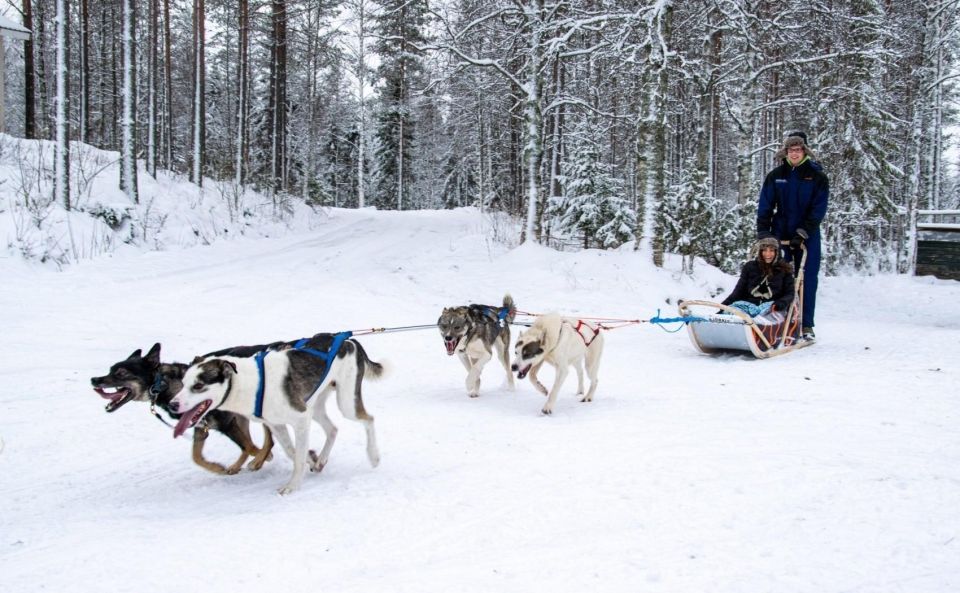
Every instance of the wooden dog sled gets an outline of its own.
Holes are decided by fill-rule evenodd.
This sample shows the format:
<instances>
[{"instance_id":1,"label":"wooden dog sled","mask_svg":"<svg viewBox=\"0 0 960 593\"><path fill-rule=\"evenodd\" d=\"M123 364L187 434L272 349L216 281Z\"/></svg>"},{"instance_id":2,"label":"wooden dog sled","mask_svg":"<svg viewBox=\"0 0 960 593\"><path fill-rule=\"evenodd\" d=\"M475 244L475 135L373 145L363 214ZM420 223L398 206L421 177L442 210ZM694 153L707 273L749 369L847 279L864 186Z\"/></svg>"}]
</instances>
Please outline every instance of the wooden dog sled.
<instances>
[{"instance_id":1,"label":"wooden dog sled","mask_svg":"<svg viewBox=\"0 0 960 593\"><path fill-rule=\"evenodd\" d=\"M764 359L783 354L811 345L814 341L802 339L801 326L803 271L806 258L806 247L803 246L799 269L795 274L795 297L787 311L752 318L741 310L715 302L703 300L688 300L680 302L678 308L681 317L687 320L688 333L695 348L701 352L711 354L726 351L750 351L756 358ZM710 310L708 314L696 315L698 311Z\"/></svg>"}]
</instances>

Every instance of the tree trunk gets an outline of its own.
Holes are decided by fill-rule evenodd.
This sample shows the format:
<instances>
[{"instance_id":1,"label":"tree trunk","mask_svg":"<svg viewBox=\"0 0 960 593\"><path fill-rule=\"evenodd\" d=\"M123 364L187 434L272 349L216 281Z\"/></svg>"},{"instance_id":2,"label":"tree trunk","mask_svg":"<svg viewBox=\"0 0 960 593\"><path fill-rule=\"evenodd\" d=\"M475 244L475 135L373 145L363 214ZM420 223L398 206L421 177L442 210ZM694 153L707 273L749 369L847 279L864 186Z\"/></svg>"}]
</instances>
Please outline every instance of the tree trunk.
<instances>
[{"instance_id":1,"label":"tree trunk","mask_svg":"<svg viewBox=\"0 0 960 593\"><path fill-rule=\"evenodd\" d=\"M35 89L36 75L34 61L34 34L24 42L24 126L24 135L26 139L33 139L37 138L36 125L36 104ZM23 26L33 32L32 5L32 0L23 0Z\"/></svg>"},{"instance_id":2,"label":"tree trunk","mask_svg":"<svg viewBox=\"0 0 960 593\"><path fill-rule=\"evenodd\" d=\"M205 15L204 0L194 0L193 30L193 95L191 125L192 148L191 155L190 181L202 187L203 183L203 164L205 149Z\"/></svg>"},{"instance_id":3,"label":"tree trunk","mask_svg":"<svg viewBox=\"0 0 960 593\"><path fill-rule=\"evenodd\" d=\"M275 194L286 190L286 126L286 37L287 17L285 0L272 0L272 24L270 102L271 125L270 134L271 141L272 175L271 187Z\"/></svg>"},{"instance_id":4,"label":"tree trunk","mask_svg":"<svg viewBox=\"0 0 960 593\"><path fill-rule=\"evenodd\" d=\"M47 14L45 12L45 5L41 2L36 5L36 19L34 19L34 54L36 70L37 93L36 132L36 138L43 139L50 139L52 131L50 125L49 105L53 102L50 100L47 86L46 33Z\"/></svg>"},{"instance_id":5,"label":"tree trunk","mask_svg":"<svg viewBox=\"0 0 960 593\"><path fill-rule=\"evenodd\" d=\"M238 75L238 112L236 144L235 173L235 183L241 187L246 181L246 166L248 159L249 80L248 52L249 48L249 9L248 0L239 0Z\"/></svg>"},{"instance_id":6,"label":"tree trunk","mask_svg":"<svg viewBox=\"0 0 960 593\"><path fill-rule=\"evenodd\" d=\"M121 37L122 51L122 97L120 189L135 203L139 203L137 180L136 140L137 136L136 113L136 23L135 0L122 0L122 33Z\"/></svg>"},{"instance_id":7,"label":"tree trunk","mask_svg":"<svg viewBox=\"0 0 960 593\"><path fill-rule=\"evenodd\" d=\"M111 90L110 94L111 106L109 121L110 125L110 148L116 150L120 149L120 133L118 129L118 123L122 118L120 101L122 92L120 79L117 72L121 72L122 64L118 62L118 58L122 63L122 47L118 47L121 35L117 30L115 17L112 13L109 19L111 33L109 37L111 50L111 64L110 68L111 84Z\"/></svg>"},{"instance_id":8,"label":"tree trunk","mask_svg":"<svg viewBox=\"0 0 960 593\"><path fill-rule=\"evenodd\" d=\"M90 40L89 17L89 0L81 0L80 7L80 39L79 43L80 61L80 87L79 141L89 143L90 125L89 99L90 95L90 75L89 54Z\"/></svg>"},{"instance_id":9,"label":"tree trunk","mask_svg":"<svg viewBox=\"0 0 960 593\"><path fill-rule=\"evenodd\" d=\"M56 40L56 132L54 170L54 198L62 203L67 211L72 208L70 197L69 166L70 155L69 138L69 79L68 75L69 59L69 29L68 25L69 13L68 0L57 0L55 22Z\"/></svg>"},{"instance_id":10,"label":"tree trunk","mask_svg":"<svg viewBox=\"0 0 960 593\"><path fill-rule=\"evenodd\" d=\"M161 140L163 147L163 166L170 171L174 168L173 153L173 138L172 129L173 125L172 88L172 60L170 14L170 0L163 0L164 22L164 113Z\"/></svg>"},{"instance_id":11,"label":"tree trunk","mask_svg":"<svg viewBox=\"0 0 960 593\"><path fill-rule=\"evenodd\" d=\"M544 13L544 0L534 0L533 9L528 11L529 43L526 70L527 77L524 98L523 144L523 155L527 179L527 210L525 224L520 241L539 241L542 228L542 210L539 200L539 185L543 154L543 140L542 135L543 123L542 108L543 80L541 74L541 68L543 64L542 30L539 25Z\"/></svg>"},{"instance_id":12,"label":"tree trunk","mask_svg":"<svg viewBox=\"0 0 960 593\"><path fill-rule=\"evenodd\" d=\"M146 169L149 175L156 179L157 156L158 122L157 112L158 106L158 76L159 58L158 54L159 32L159 9L158 0L149 0L148 47L147 57L148 67L147 83L148 87L147 112L147 132Z\"/></svg>"}]
</instances>

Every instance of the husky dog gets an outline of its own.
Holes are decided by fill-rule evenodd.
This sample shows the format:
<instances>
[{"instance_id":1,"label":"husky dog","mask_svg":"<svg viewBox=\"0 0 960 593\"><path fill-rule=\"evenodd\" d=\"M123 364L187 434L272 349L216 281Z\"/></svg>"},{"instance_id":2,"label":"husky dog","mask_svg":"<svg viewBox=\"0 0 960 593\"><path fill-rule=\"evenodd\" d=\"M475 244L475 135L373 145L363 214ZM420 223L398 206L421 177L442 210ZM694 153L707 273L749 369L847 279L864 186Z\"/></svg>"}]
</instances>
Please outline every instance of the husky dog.
<instances>
[{"instance_id":1,"label":"husky dog","mask_svg":"<svg viewBox=\"0 0 960 593\"><path fill-rule=\"evenodd\" d=\"M509 325L516 317L516 308L511 296L507 293L504 297L502 308L484 305L474 305L444 308L438 320L437 324L448 355L452 355L456 353L467 371L466 388L469 397L474 398L479 395L480 377L483 369L492 356L492 348L496 349L498 357L507 373L509 388L514 390L515 384L510 368L510 330Z\"/></svg>"},{"instance_id":2,"label":"husky dog","mask_svg":"<svg viewBox=\"0 0 960 593\"><path fill-rule=\"evenodd\" d=\"M366 412L361 395L361 385L366 373L375 379L383 373L383 366L370 360L360 343L352 339L345 339L339 348L335 347L338 336L322 333L289 348L269 351L264 355L214 355L196 358L184 374L183 387L170 402L171 409L183 414L173 433L176 438L187 429L217 410L232 412L265 423L294 463L293 473L287 484L278 490L280 494L288 494L300 487L310 457L310 470L320 472L327 461L338 431L327 415L325 403L330 394L336 392L338 408L345 417L363 423L366 430L368 459L375 468L380 461L375 438L373 417ZM326 432L326 442L318 456L309 451L309 435L312 420L318 422ZM294 428L295 444L291 441L286 428L288 424Z\"/></svg>"},{"instance_id":3,"label":"husky dog","mask_svg":"<svg viewBox=\"0 0 960 593\"><path fill-rule=\"evenodd\" d=\"M156 343L144 357L138 348L126 359L111 366L107 375L91 378L91 383L95 391L108 401L105 409L109 414L131 401L152 401L174 419L180 419L179 415L172 413L168 405L171 398L182 386L182 378L188 365L179 363L160 363L161 344ZM271 458L272 439L269 430L265 431L264 446L258 449L251 439L248 420L244 417L226 412L218 412L208 416L203 424L195 428L192 455L193 461L198 465L214 473L232 475L239 471L250 455L254 457L248 467L252 470L259 470L265 461ZM203 448L210 430L221 432L241 448L241 456L228 468L206 460L203 455Z\"/></svg>"},{"instance_id":4,"label":"husky dog","mask_svg":"<svg viewBox=\"0 0 960 593\"><path fill-rule=\"evenodd\" d=\"M603 349L603 337L600 327L581 320L563 318L556 314L547 314L537 318L529 329L521 333L515 346L515 362L512 367L520 380L529 373L531 383L548 399L541 412L546 415L551 414L559 391L572 365L577 373L580 402L591 402L597 386L598 367ZM549 392L536 375L545 361L556 368L555 382ZM583 363L590 379L589 391L584 396Z\"/></svg>"}]
</instances>

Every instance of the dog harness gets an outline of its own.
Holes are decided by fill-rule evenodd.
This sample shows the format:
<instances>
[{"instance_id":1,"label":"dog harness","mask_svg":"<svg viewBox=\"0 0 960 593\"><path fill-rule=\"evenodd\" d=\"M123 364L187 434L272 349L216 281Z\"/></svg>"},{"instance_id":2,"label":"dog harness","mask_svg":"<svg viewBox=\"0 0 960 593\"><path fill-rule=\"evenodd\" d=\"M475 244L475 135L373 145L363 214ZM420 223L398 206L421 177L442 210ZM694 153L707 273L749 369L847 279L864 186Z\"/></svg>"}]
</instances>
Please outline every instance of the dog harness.
<instances>
[{"instance_id":1,"label":"dog harness","mask_svg":"<svg viewBox=\"0 0 960 593\"><path fill-rule=\"evenodd\" d=\"M313 390L304 401L308 401L324 381L330 370L332 363L344 341L354 335L350 330L334 334L330 347L326 352L306 347L311 338L303 338L294 343L292 349L307 353L325 361L325 366L320 378ZM254 407L254 417L262 418L263 403L265 383L264 359L270 350L263 350L253 355L258 369L258 385Z\"/></svg>"},{"instance_id":2,"label":"dog harness","mask_svg":"<svg viewBox=\"0 0 960 593\"><path fill-rule=\"evenodd\" d=\"M470 305L470 308L481 313L483 315L489 317L495 317L498 323L497 324L498 330L504 326L511 309L507 307L501 307L497 309L493 307L484 305Z\"/></svg>"},{"instance_id":3,"label":"dog harness","mask_svg":"<svg viewBox=\"0 0 960 593\"><path fill-rule=\"evenodd\" d=\"M563 322L567 325L571 327L584 342L585 346L588 348L600 333L602 328L601 326L596 327L581 320L577 320L577 323L575 327L569 322ZM581 332L581 328L585 328L593 334L588 337Z\"/></svg>"}]
</instances>

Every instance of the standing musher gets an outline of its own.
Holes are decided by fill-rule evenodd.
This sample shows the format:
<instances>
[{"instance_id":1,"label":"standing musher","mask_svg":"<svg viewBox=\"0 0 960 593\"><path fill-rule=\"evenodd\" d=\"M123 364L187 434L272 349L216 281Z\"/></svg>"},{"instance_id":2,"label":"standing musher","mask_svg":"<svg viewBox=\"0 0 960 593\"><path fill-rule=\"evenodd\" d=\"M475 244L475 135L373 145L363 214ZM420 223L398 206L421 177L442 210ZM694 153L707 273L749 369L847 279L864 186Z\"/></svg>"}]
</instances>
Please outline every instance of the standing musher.
<instances>
[{"instance_id":1,"label":"standing musher","mask_svg":"<svg viewBox=\"0 0 960 593\"><path fill-rule=\"evenodd\" d=\"M757 239L773 236L782 241L789 241L788 258L798 268L802 253L801 246L805 244L807 249L807 257L804 269L802 322L802 335L805 340L814 340L814 317L821 253L820 224L826 213L829 194L829 181L820 164L814 161L814 155L808 146L806 134L800 130L788 134L781 149L775 154L775 159L783 162L766 176L760 193L757 214Z\"/></svg>"}]
</instances>

